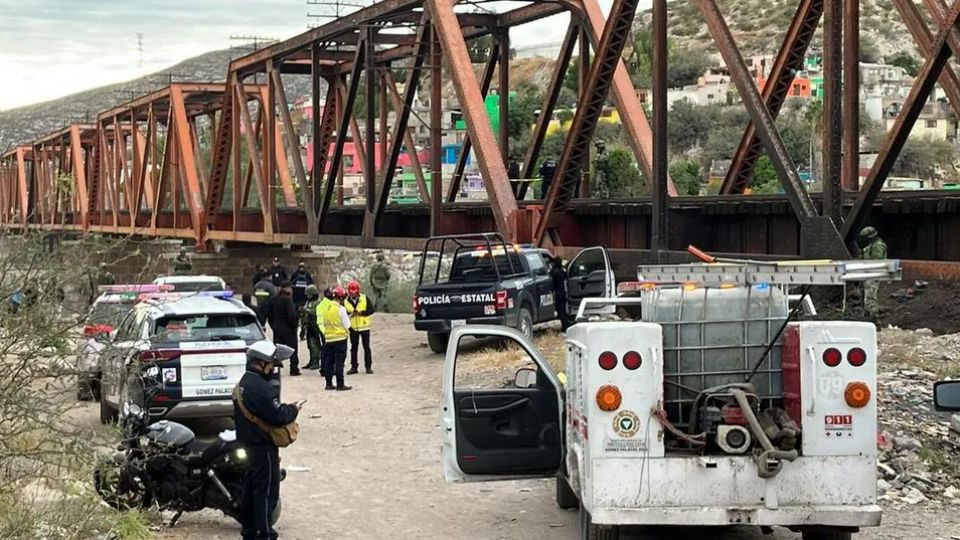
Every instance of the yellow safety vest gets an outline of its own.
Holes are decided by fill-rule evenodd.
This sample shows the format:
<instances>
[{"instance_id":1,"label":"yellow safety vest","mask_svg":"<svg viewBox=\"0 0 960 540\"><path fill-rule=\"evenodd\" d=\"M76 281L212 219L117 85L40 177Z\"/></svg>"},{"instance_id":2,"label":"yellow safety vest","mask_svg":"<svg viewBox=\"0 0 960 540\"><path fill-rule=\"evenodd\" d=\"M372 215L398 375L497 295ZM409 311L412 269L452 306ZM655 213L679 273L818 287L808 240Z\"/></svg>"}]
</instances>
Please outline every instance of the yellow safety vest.
<instances>
[{"instance_id":1,"label":"yellow safety vest","mask_svg":"<svg viewBox=\"0 0 960 540\"><path fill-rule=\"evenodd\" d=\"M327 304L331 302L328 298L322 297L315 307L315 317L318 328L321 333L325 334L325 327L323 319L323 315Z\"/></svg>"},{"instance_id":2,"label":"yellow safety vest","mask_svg":"<svg viewBox=\"0 0 960 540\"><path fill-rule=\"evenodd\" d=\"M350 298L346 299L344 304L351 319L351 325L354 330L359 331L369 330L371 327L371 321L369 316L362 315L367 309L367 304L368 300L365 294L360 294L356 306L354 306Z\"/></svg>"},{"instance_id":3,"label":"yellow safety vest","mask_svg":"<svg viewBox=\"0 0 960 540\"><path fill-rule=\"evenodd\" d=\"M318 304L318 324L323 332L326 343L345 341L348 337L347 329L343 327L339 311L341 305L334 301L327 300Z\"/></svg>"}]
</instances>

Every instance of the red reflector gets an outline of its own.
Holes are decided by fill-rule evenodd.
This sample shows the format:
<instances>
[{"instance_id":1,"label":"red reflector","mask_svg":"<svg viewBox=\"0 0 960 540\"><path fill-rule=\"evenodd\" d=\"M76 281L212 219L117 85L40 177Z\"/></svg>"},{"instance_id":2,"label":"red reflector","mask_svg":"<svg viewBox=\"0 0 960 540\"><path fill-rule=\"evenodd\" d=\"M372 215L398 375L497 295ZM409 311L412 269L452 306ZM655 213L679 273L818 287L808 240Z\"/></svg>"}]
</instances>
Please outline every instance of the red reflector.
<instances>
[{"instance_id":1,"label":"red reflector","mask_svg":"<svg viewBox=\"0 0 960 540\"><path fill-rule=\"evenodd\" d=\"M503 310L507 308L507 291L501 290L496 292L496 309Z\"/></svg>"},{"instance_id":2,"label":"red reflector","mask_svg":"<svg viewBox=\"0 0 960 540\"><path fill-rule=\"evenodd\" d=\"M612 352L603 352L599 357L599 366L605 370L611 370L615 368L617 364L617 356Z\"/></svg>"},{"instance_id":3,"label":"red reflector","mask_svg":"<svg viewBox=\"0 0 960 540\"><path fill-rule=\"evenodd\" d=\"M166 395L161 394L154 396L152 399L152 403L168 402L172 399Z\"/></svg>"},{"instance_id":4,"label":"red reflector","mask_svg":"<svg viewBox=\"0 0 960 540\"><path fill-rule=\"evenodd\" d=\"M465 455L461 457L465 461L475 461L477 460L477 456L475 455Z\"/></svg>"},{"instance_id":5,"label":"red reflector","mask_svg":"<svg viewBox=\"0 0 960 540\"><path fill-rule=\"evenodd\" d=\"M417 295L413 295L412 300L412 304L413 312L416 313L419 309L419 299Z\"/></svg>"},{"instance_id":6,"label":"red reflector","mask_svg":"<svg viewBox=\"0 0 960 540\"><path fill-rule=\"evenodd\" d=\"M165 349L161 350L146 350L139 353L138 359L142 362L154 362L174 359L181 356L181 351L174 349ZM216 351L220 353L224 351Z\"/></svg>"},{"instance_id":7,"label":"red reflector","mask_svg":"<svg viewBox=\"0 0 960 540\"><path fill-rule=\"evenodd\" d=\"M635 370L639 368L642 364L642 359L641 355L637 352L633 351L628 351L623 357L623 366L630 370Z\"/></svg>"},{"instance_id":8,"label":"red reflector","mask_svg":"<svg viewBox=\"0 0 960 540\"><path fill-rule=\"evenodd\" d=\"M833 348L829 348L823 352L822 359L825 364L830 367L837 367L841 362L843 357L839 350Z\"/></svg>"},{"instance_id":9,"label":"red reflector","mask_svg":"<svg viewBox=\"0 0 960 540\"><path fill-rule=\"evenodd\" d=\"M847 352L847 359L850 364L855 367L859 367L863 365L866 361L867 357L866 353L863 349L859 348L854 348Z\"/></svg>"}]
</instances>

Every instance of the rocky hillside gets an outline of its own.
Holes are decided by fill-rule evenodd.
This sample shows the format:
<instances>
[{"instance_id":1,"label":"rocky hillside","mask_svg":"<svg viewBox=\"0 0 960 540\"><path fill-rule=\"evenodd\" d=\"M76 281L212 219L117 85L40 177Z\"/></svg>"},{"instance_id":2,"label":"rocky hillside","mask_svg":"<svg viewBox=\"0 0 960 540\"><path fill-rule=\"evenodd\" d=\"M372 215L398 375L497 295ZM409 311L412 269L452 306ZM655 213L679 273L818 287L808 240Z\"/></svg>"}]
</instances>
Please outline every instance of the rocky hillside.
<instances>
[{"instance_id":1,"label":"rocky hillside","mask_svg":"<svg viewBox=\"0 0 960 540\"><path fill-rule=\"evenodd\" d=\"M756 54L776 54L798 4L797 0L718 0L718 4L733 32L745 56ZM861 0L861 48L875 61L902 50L914 52L916 48L911 37L890 0ZM669 4L669 31L680 45L715 50L714 44L695 2L674 1ZM650 13L638 14L637 24L649 24ZM821 41L819 31L811 48L816 49ZM925 13L923 6L918 6L921 12Z\"/></svg>"},{"instance_id":2,"label":"rocky hillside","mask_svg":"<svg viewBox=\"0 0 960 540\"><path fill-rule=\"evenodd\" d=\"M30 142L41 136L61 128L72 122L94 122L98 113L136 97L159 89L169 84L171 79L176 82L224 82L230 60L239 54L237 50L226 49L206 53L189 59L161 71L133 80L104 86L49 101L0 112L0 153L13 146ZM284 76L287 94L290 101L309 91L309 78L302 76Z\"/></svg>"}]
</instances>

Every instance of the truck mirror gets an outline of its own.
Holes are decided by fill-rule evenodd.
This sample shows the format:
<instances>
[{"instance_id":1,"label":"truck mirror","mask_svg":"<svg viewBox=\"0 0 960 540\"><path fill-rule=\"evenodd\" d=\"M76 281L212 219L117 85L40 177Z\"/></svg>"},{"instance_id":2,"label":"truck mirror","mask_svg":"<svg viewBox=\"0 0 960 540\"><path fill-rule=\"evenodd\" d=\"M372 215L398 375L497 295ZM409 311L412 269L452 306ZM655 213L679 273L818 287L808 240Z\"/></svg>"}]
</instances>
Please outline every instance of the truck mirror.
<instances>
[{"instance_id":1,"label":"truck mirror","mask_svg":"<svg viewBox=\"0 0 960 540\"><path fill-rule=\"evenodd\" d=\"M934 384L934 402L936 410L941 411L960 411L960 380L954 381L939 381Z\"/></svg>"},{"instance_id":2,"label":"truck mirror","mask_svg":"<svg viewBox=\"0 0 960 540\"><path fill-rule=\"evenodd\" d=\"M537 381L537 371L529 368L522 368L517 370L514 383L516 388L532 388L536 387Z\"/></svg>"}]
</instances>

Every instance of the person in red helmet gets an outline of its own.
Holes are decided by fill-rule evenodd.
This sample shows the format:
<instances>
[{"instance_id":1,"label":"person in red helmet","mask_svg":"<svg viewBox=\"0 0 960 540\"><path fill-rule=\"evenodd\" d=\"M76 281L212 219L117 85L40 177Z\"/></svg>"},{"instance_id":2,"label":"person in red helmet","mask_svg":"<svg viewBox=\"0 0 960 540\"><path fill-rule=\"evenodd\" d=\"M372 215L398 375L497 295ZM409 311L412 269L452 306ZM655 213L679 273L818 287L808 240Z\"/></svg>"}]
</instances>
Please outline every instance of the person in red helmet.
<instances>
[{"instance_id":1,"label":"person in red helmet","mask_svg":"<svg viewBox=\"0 0 960 540\"><path fill-rule=\"evenodd\" d=\"M351 324L350 319L343 304L347 293L341 286L336 286L332 292L332 301L321 303L318 307L318 318L322 322L323 334L325 339L322 351L322 373L326 380L326 390L349 390L352 388L345 385L344 374L344 366L347 350L347 341ZM332 382L336 376L336 387Z\"/></svg>"},{"instance_id":2,"label":"person in red helmet","mask_svg":"<svg viewBox=\"0 0 960 540\"><path fill-rule=\"evenodd\" d=\"M365 294L360 293L360 285L357 281L353 280L348 283L347 289L348 295L344 304L351 321L350 338L351 369L346 374L358 374L358 349L361 342L364 350L364 361L366 373L372 375L372 356L370 344L371 315L375 312L375 307Z\"/></svg>"}]
</instances>

